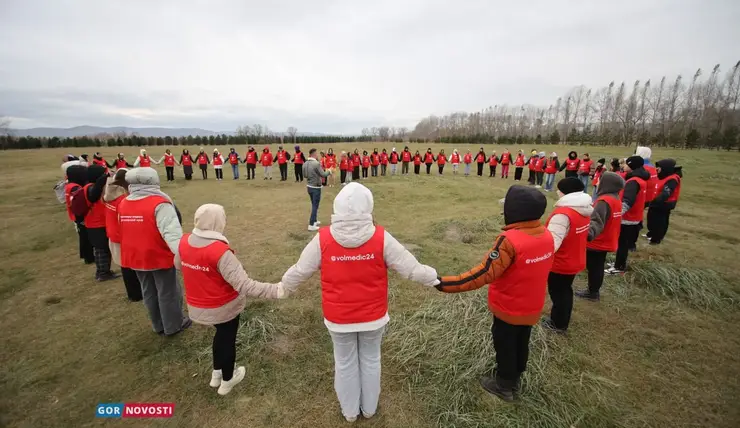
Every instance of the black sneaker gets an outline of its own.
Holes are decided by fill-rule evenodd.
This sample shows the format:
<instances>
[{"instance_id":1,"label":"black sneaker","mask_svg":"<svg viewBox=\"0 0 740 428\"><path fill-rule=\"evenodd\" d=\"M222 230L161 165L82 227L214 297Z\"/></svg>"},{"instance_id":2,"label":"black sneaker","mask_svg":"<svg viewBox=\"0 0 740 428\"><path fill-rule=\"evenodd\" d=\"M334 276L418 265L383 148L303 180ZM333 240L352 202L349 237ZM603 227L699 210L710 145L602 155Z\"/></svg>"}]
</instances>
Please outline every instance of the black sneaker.
<instances>
[{"instance_id":1,"label":"black sneaker","mask_svg":"<svg viewBox=\"0 0 740 428\"><path fill-rule=\"evenodd\" d=\"M565 334L567 329L563 329L556 327L554 323L550 317L544 316L540 323L542 327L555 333L561 334Z\"/></svg>"},{"instance_id":2,"label":"black sneaker","mask_svg":"<svg viewBox=\"0 0 740 428\"><path fill-rule=\"evenodd\" d=\"M575 291L574 295L577 297L587 300L597 302L595 301L600 301L600 297L599 293L591 293L590 291L586 290L577 290L579 291Z\"/></svg>"},{"instance_id":3,"label":"black sneaker","mask_svg":"<svg viewBox=\"0 0 740 428\"><path fill-rule=\"evenodd\" d=\"M107 281L114 280L120 277L120 275L112 272L108 272L108 273L96 277L97 282L103 282Z\"/></svg>"},{"instance_id":4,"label":"black sneaker","mask_svg":"<svg viewBox=\"0 0 740 428\"><path fill-rule=\"evenodd\" d=\"M507 402L514 402L514 391L513 389L516 382L512 381L507 381L497 376L485 376L480 379L480 384L483 388L485 390L491 394L496 396Z\"/></svg>"}]
</instances>

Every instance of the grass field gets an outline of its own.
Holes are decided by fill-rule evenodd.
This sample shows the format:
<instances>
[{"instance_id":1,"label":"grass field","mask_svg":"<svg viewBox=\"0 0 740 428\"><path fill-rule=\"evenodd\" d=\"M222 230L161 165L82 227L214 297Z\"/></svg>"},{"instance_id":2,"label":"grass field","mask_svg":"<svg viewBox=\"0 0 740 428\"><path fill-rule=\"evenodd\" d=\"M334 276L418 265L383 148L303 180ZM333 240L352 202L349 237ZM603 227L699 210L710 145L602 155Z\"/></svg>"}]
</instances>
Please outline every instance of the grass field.
<instances>
[{"instance_id":1,"label":"grass field","mask_svg":"<svg viewBox=\"0 0 740 428\"><path fill-rule=\"evenodd\" d=\"M652 158L674 157L685 167L682 197L664 245L654 248L641 241L630 258L632 274L606 280L600 304L576 301L569 336L552 336L535 326L529 369L521 402L511 406L481 391L477 376L494 363L484 290L450 297L390 275L392 321L383 346L383 389L378 416L356 425L370 427L735 427L740 426L740 281L740 229L740 153L657 150ZM122 282L94 283L94 269L77 259L76 234L51 189L60 178L59 161L71 149L0 152L0 253L4 262L0 266L0 365L0 426L17 427L159 426L178 427L345 427L333 390L333 363L329 336L322 322L318 274L287 301L250 301L243 316L237 360L247 366L248 378L229 395L221 398L209 386L211 329L199 325L168 340L152 333L143 304L127 302ZM513 180L456 176L447 171L444 176L384 177L363 182L375 193L375 218L425 262L443 274L459 273L480 261L502 224L500 200ZM185 181L178 167L175 184L162 183L183 213L184 230L191 230L194 210L206 201L224 205L228 218L226 233L249 274L262 281L278 281L312 236L306 229L310 206L305 187L292 182L231 180L230 169L224 169L225 181ZM176 402L173 419L118 422L93 418L98 402ZM339 188L325 189L319 218L328 225L333 199ZM593 158L630 155L630 148L588 148ZM101 149L104 156L111 161L119 148ZM139 149L123 148L131 162ZM149 153L158 159L161 148L150 148ZM557 195L549 193L548 213ZM557 146L561 158L570 148ZM355 147L336 145L334 151Z\"/></svg>"}]
</instances>

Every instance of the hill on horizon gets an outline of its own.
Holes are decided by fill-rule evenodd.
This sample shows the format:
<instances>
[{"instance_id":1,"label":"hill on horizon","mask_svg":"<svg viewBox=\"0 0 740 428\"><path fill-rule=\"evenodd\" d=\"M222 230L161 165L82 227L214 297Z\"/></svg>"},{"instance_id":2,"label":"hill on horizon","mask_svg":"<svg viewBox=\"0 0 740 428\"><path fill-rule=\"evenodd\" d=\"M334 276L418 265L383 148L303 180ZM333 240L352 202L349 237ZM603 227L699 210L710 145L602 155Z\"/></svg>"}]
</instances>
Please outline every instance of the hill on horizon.
<instances>
[{"instance_id":1,"label":"hill on horizon","mask_svg":"<svg viewBox=\"0 0 740 428\"><path fill-rule=\"evenodd\" d=\"M104 127L83 125L69 128L40 127L24 129L11 129L10 132L17 137L45 137L49 138L53 137L68 138L72 137L93 136L100 134L117 134L115 133L137 134L144 137L164 137L169 136L173 137L202 136L220 135L224 134L229 135L234 135L235 131L219 132L198 128L139 127ZM329 135L321 133L298 132L297 135L302 136L312 136ZM277 132L276 135L285 135L285 133Z\"/></svg>"}]
</instances>

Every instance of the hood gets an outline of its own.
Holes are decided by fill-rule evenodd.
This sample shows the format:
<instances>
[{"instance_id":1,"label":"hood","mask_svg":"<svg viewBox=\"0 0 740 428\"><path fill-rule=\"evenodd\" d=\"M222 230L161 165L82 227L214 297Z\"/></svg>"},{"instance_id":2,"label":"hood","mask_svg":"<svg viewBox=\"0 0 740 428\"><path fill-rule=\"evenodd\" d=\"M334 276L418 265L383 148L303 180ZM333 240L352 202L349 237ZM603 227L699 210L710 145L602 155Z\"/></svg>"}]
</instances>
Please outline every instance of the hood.
<instances>
[{"instance_id":1,"label":"hood","mask_svg":"<svg viewBox=\"0 0 740 428\"><path fill-rule=\"evenodd\" d=\"M624 179L618 174L613 172L604 172L599 180L597 192L597 197L606 194L617 194L623 190L625 183Z\"/></svg>"},{"instance_id":2,"label":"hood","mask_svg":"<svg viewBox=\"0 0 740 428\"><path fill-rule=\"evenodd\" d=\"M124 188L116 183L116 177L114 176L108 178L106 187L105 188L103 196L103 200L106 202L112 201L125 194L126 192ZM121 175L125 175L126 172L125 169L121 169L122 173Z\"/></svg>"},{"instance_id":3,"label":"hood","mask_svg":"<svg viewBox=\"0 0 740 428\"><path fill-rule=\"evenodd\" d=\"M218 240L222 241L228 244L228 240L223 235L226 223L226 215L223 206L209 203L200 206L196 211L194 215L194 225L193 234L202 238Z\"/></svg>"},{"instance_id":4,"label":"hood","mask_svg":"<svg viewBox=\"0 0 740 428\"><path fill-rule=\"evenodd\" d=\"M546 157L546 153L544 152L539 152L538 156L541 158L542 158Z\"/></svg>"},{"instance_id":5,"label":"hood","mask_svg":"<svg viewBox=\"0 0 740 428\"><path fill-rule=\"evenodd\" d=\"M641 167L634 170L627 174L626 179L628 179L634 177L641 178L646 181L650 179L650 173L643 167Z\"/></svg>"},{"instance_id":6,"label":"hood","mask_svg":"<svg viewBox=\"0 0 740 428\"><path fill-rule=\"evenodd\" d=\"M342 246L346 248L357 248L369 240L375 232L375 227L372 215L374 204L372 192L366 187L356 182L352 182L344 187L335 198L333 205L332 223L330 229L333 238Z\"/></svg>"},{"instance_id":7,"label":"hood","mask_svg":"<svg viewBox=\"0 0 740 428\"><path fill-rule=\"evenodd\" d=\"M87 178L89 183L93 183L97 181L98 178L105 174L105 168L101 166L97 165L90 165L87 169Z\"/></svg>"},{"instance_id":8,"label":"hood","mask_svg":"<svg viewBox=\"0 0 740 428\"><path fill-rule=\"evenodd\" d=\"M152 168L148 167L140 167L128 171L125 176L126 182L132 185L144 185L155 186L159 187L160 183L159 177L157 171Z\"/></svg>"},{"instance_id":9,"label":"hood","mask_svg":"<svg viewBox=\"0 0 740 428\"><path fill-rule=\"evenodd\" d=\"M577 152L573 151L570 151L568 154L568 158L572 159L576 159L577 157Z\"/></svg>"},{"instance_id":10,"label":"hood","mask_svg":"<svg viewBox=\"0 0 740 428\"><path fill-rule=\"evenodd\" d=\"M590 217L593 210L591 196L583 192L574 192L565 195L555 203L555 207L568 207L573 209L583 216Z\"/></svg>"},{"instance_id":11,"label":"hood","mask_svg":"<svg viewBox=\"0 0 740 428\"><path fill-rule=\"evenodd\" d=\"M392 148L392 152L396 152L396 148Z\"/></svg>"},{"instance_id":12,"label":"hood","mask_svg":"<svg viewBox=\"0 0 740 428\"><path fill-rule=\"evenodd\" d=\"M540 219L544 213L547 205L547 199L539 190L520 185L512 185L507 192L504 201L504 216L505 224L508 225L515 223Z\"/></svg>"},{"instance_id":13,"label":"hood","mask_svg":"<svg viewBox=\"0 0 740 428\"><path fill-rule=\"evenodd\" d=\"M140 154L141 156L145 156L146 154L146 150L144 149L140 149Z\"/></svg>"},{"instance_id":14,"label":"hood","mask_svg":"<svg viewBox=\"0 0 740 428\"><path fill-rule=\"evenodd\" d=\"M642 157L645 161L648 161L651 157L652 153L650 147L638 146L635 151L635 155L638 156Z\"/></svg>"},{"instance_id":15,"label":"hood","mask_svg":"<svg viewBox=\"0 0 740 428\"><path fill-rule=\"evenodd\" d=\"M661 179L665 178L675 173L676 165L676 161L673 159L664 159L656 162L656 167L660 167L661 169L660 173L658 174L658 178Z\"/></svg>"},{"instance_id":16,"label":"hood","mask_svg":"<svg viewBox=\"0 0 740 428\"><path fill-rule=\"evenodd\" d=\"M87 167L80 165L72 165L67 168L66 173L67 179L69 183L73 183L78 185L83 186L88 183L87 172Z\"/></svg>"}]
</instances>

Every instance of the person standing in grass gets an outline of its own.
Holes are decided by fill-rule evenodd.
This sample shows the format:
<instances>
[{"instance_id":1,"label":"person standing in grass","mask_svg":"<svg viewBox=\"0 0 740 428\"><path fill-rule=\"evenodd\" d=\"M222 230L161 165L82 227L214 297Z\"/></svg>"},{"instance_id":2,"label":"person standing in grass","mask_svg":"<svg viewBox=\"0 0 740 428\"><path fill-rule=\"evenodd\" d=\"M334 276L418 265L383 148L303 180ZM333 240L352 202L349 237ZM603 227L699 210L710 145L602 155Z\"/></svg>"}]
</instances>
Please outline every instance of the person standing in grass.
<instances>
[{"instance_id":1,"label":"person standing in grass","mask_svg":"<svg viewBox=\"0 0 740 428\"><path fill-rule=\"evenodd\" d=\"M235 149L236 148L231 147L228 156L228 160L232 170L233 180L237 180L240 178L239 169L239 163L241 163L241 159Z\"/></svg>"},{"instance_id":2,"label":"person standing in grass","mask_svg":"<svg viewBox=\"0 0 740 428\"><path fill-rule=\"evenodd\" d=\"M528 180L528 184L534 186L536 183L536 176L535 171L537 163L539 157L536 150L532 150L531 154L529 158L524 165L528 166L529 171Z\"/></svg>"},{"instance_id":3,"label":"person standing in grass","mask_svg":"<svg viewBox=\"0 0 740 428\"><path fill-rule=\"evenodd\" d=\"M504 150L501 156L500 161L502 168L502 173L501 178L506 179L508 179L509 169L509 167L511 163L511 155L508 149L504 149Z\"/></svg>"},{"instance_id":4,"label":"person standing in grass","mask_svg":"<svg viewBox=\"0 0 740 428\"><path fill-rule=\"evenodd\" d=\"M482 146L475 158L477 165L477 175L480 177L484 176L483 175L483 168L487 158L483 148Z\"/></svg>"},{"instance_id":5,"label":"person standing in grass","mask_svg":"<svg viewBox=\"0 0 740 428\"><path fill-rule=\"evenodd\" d=\"M652 153L650 147L638 146L635 151L635 155L642 157L644 161L644 167L650 175L647 185L646 200L646 204L648 207L656 196L656 190L658 182L658 175L656 167L652 164L650 160ZM646 224L647 233L642 236L648 238L650 237L652 228L650 222L650 216L648 211L648 216Z\"/></svg>"},{"instance_id":6,"label":"person standing in grass","mask_svg":"<svg viewBox=\"0 0 740 428\"><path fill-rule=\"evenodd\" d=\"M413 158L414 166L414 174L419 176L420 172L420 168L422 161L422 157L419 151L417 150Z\"/></svg>"},{"instance_id":7,"label":"person standing in grass","mask_svg":"<svg viewBox=\"0 0 740 428\"><path fill-rule=\"evenodd\" d=\"M195 162L187 149L184 149L180 158L179 164L183 167L183 172L186 180L192 180L193 169L192 167Z\"/></svg>"},{"instance_id":8,"label":"person standing in grass","mask_svg":"<svg viewBox=\"0 0 740 428\"><path fill-rule=\"evenodd\" d=\"M209 157L205 152L203 147L201 147L199 153L196 158L198 164L202 174L202 179L207 179L207 168L210 161Z\"/></svg>"},{"instance_id":9,"label":"person standing in grass","mask_svg":"<svg viewBox=\"0 0 740 428\"><path fill-rule=\"evenodd\" d=\"M592 196L592 200L595 201L597 196L597 189L600 178L606 170L605 164L606 162L605 158L600 158L597 162L596 167L593 172L592 177L591 183L593 186Z\"/></svg>"},{"instance_id":10,"label":"person standing in grass","mask_svg":"<svg viewBox=\"0 0 740 428\"><path fill-rule=\"evenodd\" d=\"M488 161L489 165L489 178L495 178L496 176L496 168L498 164L499 160L497 156L495 150L490 156Z\"/></svg>"},{"instance_id":11,"label":"person standing in grass","mask_svg":"<svg viewBox=\"0 0 740 428\"><path fill-rule=\"evenodd\" d=\"M277 162L279 169L281 177L281 181L288 181L288 163L291 158L288 152L284 150L282 145L278 147L278 150L273 159L273 162Z\"/></svg>"},{"instance_id":12,"label":"person standing in grass","mask_svg":"<svg viewBox=\"0 0 740 428\"><path fill-rule=\"evenodd\" d=\"M406 146L401 154L402 168L402 175L408 175L409 173L409 166L412 157L410 152L408 146Z\"/></svg>"},{"instance_id":13,"label":"person standing in grass","mask_svg":"<svg viewBox=\"0 0 740 428\"><path fill-rule=\"evenodd\" d=\"M545 184L544 188L547 193L553 190L554 180L560 166L558 160L557 153L552 152L550 158L546 160L545 167Z\"/></svg>"},{"instance_id":14,"label":"person standing in grass","mask_svg":"<svg viewBox=\"0 0 740 428\"><path fill-rule=\"evenodd\" d=\"M75 224L75 228L78 234L79 257L83 260L85 264L91 264L95 262L94 252L88 236L87 229L84 222L84 215L76 215L72 208L72 196L81 190L88 183L87 164L83 165L78 164L69 166L66 170L65 174L67 181L64 187L65 199L65 204L69 219Z\"/></svg>"},{"instance_id":15,"label":"person standing in grass","mask_svg":"<svg viewBox=\"0 0 740 428\"><path fill-rule=\"evenodd\" d=\"M342 151L341 153L339 165L340 171L340 183L345 186L348 173L350 170L350 161L349 156L347 156L346 152Z\"/></svg>"},{"instance_id":16,"label":"person standing in grass","mask_svg":"<svg viewBox=\"0 0 740 428\"><path fill-rule=\"evenodd\" d=\"M546 222L546 227L553 237L555 254L552 268L548 277L548 290L552 305L550 317L544 319L543 326L557 332L564 333L568 330L573 304L573 292L572 285L576 275L586 268L586 247L590 223L590 217L593 212L591 197L583 192L583 185L580 180L571 177L561 179L557 185L559 200L555 203L555 208Z\"/></svg>"},{"instance_id":17,"label":"person standing in grass","mask_svg":"<svg viewBox=\"0 0 740 428\"><path fill-rule=\"evenodd\" d=\"M158 164L160 162L155 161L148 156L146 149L140 149L140 156L138 156L134 164L134 167L150 167L154 164ZM87 155L81 155L84 157Z\"/></svg>"},{"instance_id":18,"label":"person standing in grass","mask_svg":"<svg viewBox=\"0 0 740 428\"><path fill-rule=\"evenodd\" d=\"M362 162L360 154L358 149L355 149L351 156L352 168L352 181L358 181L361 179L360 172Z\"/></svg>"},{"instance_id":19,"label":"person standing in grass","mask_svg":"<svg viewBox=\"0 0 740 428\"><path fill-rule=\"evenodd\" d=\"M332 148L329 148L326 155L325 164L325 169L334 171L337 166L337 160ZM336 178L335 174L331 174L327 179L329 187L333 187L336 183Z\"/></svg>"},{"instance_id":20,"label":"person standing in grass","mask_svg":"<svg viewBox=\"0 0 740 428\"><path fill-rule=\"evenodd\" d=\"M611 172L605 172L600 179L596 202L590 220L586 249L586 268L588 272L588 289L575 291L575 296L597 302L600 298L600 291L604 278L607 253L617 251L621 224L622 212L622 206L619 195L624 188L624 181L618 174Z\"/></svg>"},{"instance_id":21,"label":"person standing in grass","mask_svg":"<svg viewBox=\"0 0 740 428\"><path fill-rule=\"evenodd\" d=\"M368 172L371 163L370 158L367 151L363 151L362 162L362 179L364 180L368 178Z\"/></svg>"},{"instance_id":22,"label":"person standing in grass","mask_svg":"<svg viewBox=\"0 0 740 428\"><path fill-rule=\"evenodd\" d=\"M269 146L265 146L261 155L260 156L260 163L263 167L264 175L264 180L272 180L272 173L273 157L270 151Z\"/></svg>"},{"instance_id":23,"label":"person standing in grass","mask_svg":"<svg viewBox=\"0 0 740 428\"><path fill-rule=\"evenodd\" d=\"M213 164L217 181L223 181L223 166L225 161L223 157L220 153L216 147L213 152Z\"/></svg>"},{"instance_id":24,"label":"person standing in grass","mask_svg":"<svg viewBox=\"0 0 740 428\"><path fill-rule=\"evenodd\" d=\"M519 151L516 158L514 163L515 165L515 175L514 180L517 181L521 181L524 165L525 167L526 160L525 162L525 157L522 150L519 150Z\"/></svg>"},{"instance_id":25,"label":"person standing in grass","mask_svg":"<svg viewBox=\"0 0 740 428\"><path fill-rule=\"evenodd\" d=\"M126 197L128 186L125 180L125 176L128 170L123 167L116 172L115 176L108 179L103 196L103 200L106 211L106 232L109 242L109 247L113 263L121 266L121 273L128 300L132 302L137 302L143 300L141 288L136 272L122 265L121 261L120 234L120 229L118 215L118 206L122 200Z\"/></svg>"},{"instance_id":26,"label":"person standing in grass","mask_svg":"<svg viewBox=\"0 0 740 428\"><path fill-rule=\"evenodd\" d=\"M307 189L311 205L311 211L308 229L310 231L318 231L320 223L317 218L321 195L322 180L331 175L331 170L324 170L317 159L317 151L313 147L309 152L309 157L307 161L304 165L304 175L307 180ZM363 173L366 177L367 168L363 168Z\"/></svg>"},{"instance_id":27,"label":"person standing in grass","mask_svg":"<svg viewBox=\"0 0 740 428\"><path fill-rule=\"evenodd\" d=\"M175 268L182 272L188 311L193 322L215 327L215 333L212 344L213 370L209 385L217 390L218 395L226 395L245 378L246 370L244 366L236 366L236 340L239 327L240 315L244 310L247 297L257 297L270 299L279 299L287 296L280 284L261 283L250 278L231 248L228 240L223 234L226 223L226 216L223 206L214 204L204 204L197 209L194 216L194 228L190 234L185 234L180 241L174 261Z\"/></svg>"},{"instance_id":28,"label":"person standing in grass","mask_svg":"<svg viewBox=\"0 0 740 428\"><path fill-rule=\"evenodd\" d=\"M476 290L488 284L488 306L493 314L492 335L496 361L496 368L492 374L483 376L480 380L481 386L488 392L510 402L514 400L514 393L519 390L521 376L526 369L529 353L530 334L533 326L539 322L541 312L544 307L548 276L553 267L554 242L551 233L547 231L540 220L546 209L547 201L543 193L535 189L513 184L509 189L504 200L504 229L495 239L493 246L486 254L482 263L465 273L455 276L443 276L436 288L445 293L456 293Z\"/></svg>"},{"instance_id":29,"label":"person standing in grass","mask_svg":"<svg viewBox=\"0 0 740 428\"><path fill-rule=\"evenodd\" d=\"M434 162L435 162L435 158L430 147L427 151L426 154L425 152L424 163L426 167L426 174L429 175L431 171L431 168Z\"/></svg>"},{"instance_id":30,"label":"person standing in grass","mask_svg":"<svg viewBox=\"0 0 740 428\"><path fill-rule=\"evenodd\" d=\"M414 256L387 231L373 221L373 196L370 190L358 183L350 183L334 199L331 226L321 228L319 232L305 248L296 264L288 269L282 278L282 284L286 291L293 292L316 272L320 272L324 322L332 339L335 365L334 385L343 415L347 421L353 422L361 415L366 418L372 418L377 410L381 382L381 344L385 326L389 322L388 307L388 269L394 270L402 277L431 287L438 283L436 269L419 263Z\"/></svg>"},{"instance_id":31,"label":"person standing in grass","mask_svg":"<svg viewBox=\"0 0 740 428\"><path fill-rule=\"evenodd\" d=\"M460 161L460 156L457 150L458 149L453 149L453 152L450 158L450 162L452 166L453 175L457 175L459 167Z\"/></svg>"},{"instance_id":32,"label":"person standing in grass","mask_svg":"<svg viewBox=\"0 0 740 428\"><path fill-rule=\"evenodd\" d=\"M111 254L106 229L106 209L102 198L106 183L109 176L105 172L105 168L98 165L90 165L87 170L88 178L88 183L83 187L81 192L88 209L84 217L84 223L87 230L88 239L93 248L96 270L95 279L100 282L112 280L119 277L111 271Z\"/></svg>"},{"instance_id":33,"label":"person standing in grass","mask_svg":"<svg viewBox=\"0 0 740 428\"><path fill-rule=\"evenodd\" d=\"M376 147L373 152L370 156L371 160L371 176L374 177L378 177L378 167L380 164L380 156Z\"/></svg>"},{"instance_id":34,"label":"person standing in grass","mask_svg":"<svg viewBox=\"0 0 740 428\"><path fill-rule=\"evenodd\" d=\"M161 335L170 336L177 334L191 325L191 321L182 311L182 292L174 266L174 258L177 254L182 233L181 223L177 209L169 196L161 191L159 179L156 171L150 168L138 168L128 172L125 177L129 187L129 195L118 204L118 212L121 240L121 264L135 271L142 287L142 295L154 332Z\"/></svg>"},{"instance_id":35,"label":"person standing in grass","mask_svg":"<svg viewBox=\"0 0 740 428\"><path fill-rule=\"evenodd\" d=\"M129 168L133 168L133 164L132 166L125 158L125 157L124 153L118 153L117 157L114 163L116 169Z\"/></svg>"},{"instance_id":36,"label":"person standing in grass","mask_svg":"<svg viewBox=\"0 0 740 428\"><path fill-rule=\"evenodd\" d=\"M539 152L537 161L535 165L535 170L536 188L540 188L543 186L544 176L544 171L546 163L546 156L545 152Z\"/></svg>"},{"instance_id":37,"label":"person standing in grass","mask_svg":"<svg viewBox=\"0 0 740 428\"><path fill-rule=\"evenodd\" d=\"M108 174L110 168L114 168L115 164L111 164L109 163L105 160L100 152L96 152L93 156L92 164L100 166L104 168L106 174Z\"/></svg>"},{"instance_id":38,"label":"person standing in grass","mask_svg":"<svg viewBox=\"0 0 740 428\"><path fill-rule=\"evenodd\" d=\"M584 153L583 158L580 162L578 169L578 177L584 184L584 193L588 193L588 188L590 179L593 174L594 168L594 164L590 157L589 153Z\"/></svg>"},{"instance_id":39,"label":"person standing in grass","mask_svg":"<svg viewBox=\"0 0 740 428\"><path fill-rule=\"evenodd\" d=\"M473 162L473 157L471 152L472 151L468 149L466 154L464 155L463 160L463 161L465 165L465 170L464 175L467 176L465 177L470 176L471 170L471 165Z\"/></svg>"},{"instance_id":40,"label":"person standing in grass","mask_svg":"<svg viewBox=\"0 0 740 428\"><path fill-rule=\"evenodd\" d=\"M164 154L157 163L164 161L166 172L168 182L174 181L174 169L176 162L175 158L170 149L166 149Z\"/></svg>"},{"instance_id":41,"label":"person standing in grass","mask_svg":"<svg viewBox=\"0 0 740 428\"><path fill-rule=\"evenodd\" d=\"M246 164L247 176L246 180L256 180L256 166L258 162L259 158L258 154L254 148L254 147L250 145L247 152L245 156L244 163Z\"/></svg>"},{"instance_id":42,"label":"person standing in grass","mask_svg":"<svg viewBox=\"0 0 740 428\"><path fill-rule=\"evenodd\" d=\"M380 156L381 172L381 176L386 176L387 169L389 162L389 157L386 149L382 149Z\"/></svg>"},{"instance_id":43,"label":"person standing in grass","mask_svg":"<svg viewBox=\"0 0 740 428\"><path fill-rule=\"evenodd\" d=\"M672 159L665 159L656 163L656 168L658 176L655 188L655 196L653 200L649 205L648 214L648 222L652 223L649 237L651 245L659 245L665 237L669 226L669 222L671 211L675 208L680 197L681 187L681 167L676 165L676 161Z\"/></svg>"},{"instance_id":44,"label":"person standing in grass","mask_svg":"<svg viewBox=\"0 0 740 428\"><path fill-rule=\"evenodd\" d=\"M578 174L580 166L580 159L578 159L577 151L570 151L567 158L565 162L561 165L560 170L561 171L565 170L565 177L578 177Z\"/></svg>"},{"instance_id":45,"label":"person standing in grass","mask_svg":"<svg viewBox=\"0 0 740 428\"><path fill-rule=\"evenodd\" d=\"M298 145L294 146L295 153L293 157L293 161L295 170L296 183L303 182L304 178L303 170L303 166L306 161L305 155L303 154Z\"/></svg>"},{"instance_id":46,"label":"person standing in grass","mask_svg":"<svg viewBox=\"0 0 740 428\"><path fill-rule=\"evenodd\" d=\"M438 166L438 171L439 175L443 175L443 171L447 160L444 149L441 149L436 159Z\"/></svg>"},{"instance_id":47,"label":"person standing in grass","mask_svg":"<svg viewBox=\"0 0 740 428\"><path fill-rule=\"evenodd\" d=\"M392 148L392 151L389 157L391 175L396 175L397 167L397 165L400 159L400 157L395 148Z\"/></svg>"}]
</instances>

